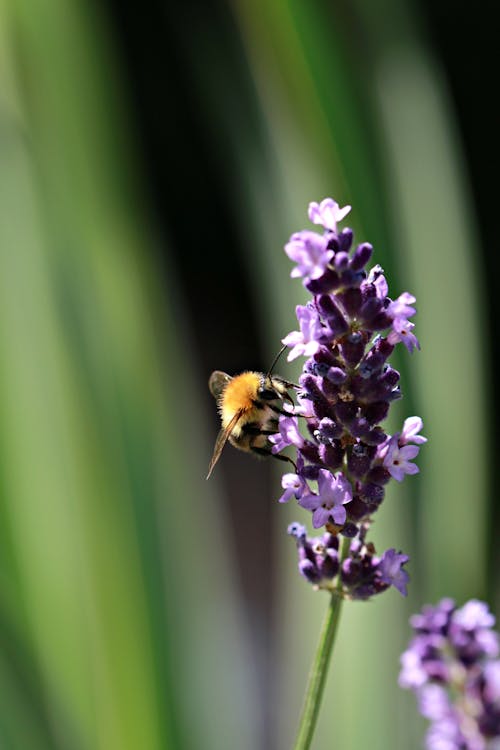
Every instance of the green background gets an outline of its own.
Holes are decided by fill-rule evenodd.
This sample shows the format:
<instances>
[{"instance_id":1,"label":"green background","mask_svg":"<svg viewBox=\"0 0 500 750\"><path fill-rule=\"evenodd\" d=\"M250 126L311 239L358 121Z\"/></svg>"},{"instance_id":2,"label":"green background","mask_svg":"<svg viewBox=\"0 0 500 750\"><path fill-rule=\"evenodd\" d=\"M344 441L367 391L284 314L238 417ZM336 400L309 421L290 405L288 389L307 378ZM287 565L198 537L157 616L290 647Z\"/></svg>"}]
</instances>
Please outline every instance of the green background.
<instances>
[{"instance_id":1,"label":"green background","mask_svg":"<svg viewBox=\"0 0 500 750\"><path fill-rule=\"evenodd\" d=\"M497 588L491 457L492 434L486 261L474 201L475 192L438 46L433 46L420 9L408 2L355 0L349 3L247 0L137 8L134 15L79 0L0 0L0 746L6 750L284 750L290 747L326 600L297 576L294 544L285 534L287 523L308 518L302 509L275 504L280 493L280 470L227 449L208 484L204 479L218 424L206 384L211 369L267 368L282 337L295 327L294 308L307 297L281 248L292 232L307 227L307 203L329 195L354 207L348 219L359 241L370 241L388 276L392 297L407 289L417 295L420 353L398 355L405 398L394 407L393 430L409 415L421 414L429 441L418 458L421 473L390 489L372 532L379 548L399 547L410 555L411 585L407 601L394 590L370 603L345 605L316 741L315 749L421 748L424 730L413 697L397 688L398 659L409 637L408 614L442 596L487 598L494 608ZM141 55L141 78L130 67L133 40ZM293 380L299 369L282 361L278 371Z\"/></svg>"}]
</instances>

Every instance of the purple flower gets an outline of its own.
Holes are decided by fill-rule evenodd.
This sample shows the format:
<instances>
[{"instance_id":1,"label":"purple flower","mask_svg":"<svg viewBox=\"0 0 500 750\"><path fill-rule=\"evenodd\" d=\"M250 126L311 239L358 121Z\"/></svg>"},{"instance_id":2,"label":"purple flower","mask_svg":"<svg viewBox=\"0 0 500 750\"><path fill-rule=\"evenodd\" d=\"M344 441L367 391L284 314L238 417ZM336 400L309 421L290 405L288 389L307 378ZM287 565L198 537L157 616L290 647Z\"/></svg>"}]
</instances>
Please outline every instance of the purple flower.
<instances>
[{"instance_id":1,"label":"purple flower","mask_svg":"<svg viewBox=\"0 0 500 750\"><path fill-rule=\"evenodd\" d=\"M297 543L301 543L305 542L307 534L305 526L297 522L293 522L288 526L287 533L292 536L296 539Z\"/></svg>"},{"instance_id":2,"label":"purple flower","mask_svg":"<svg viewBox=\"0 0 500 750\"><path fill-rule=\"evenodd\" d=\"M332 475L328 470L320 469L318 476L318 494L309 494L304 496L299 500L299 504L306 509L313 511L312 523L314 528L319 528L329 522L332 518L335 523L339 525L343 525L346 519L346 510L343 506L352 499L352 487L348 480L340 473L336 476Z\"/></svg>"},{"instance_id":3,"label":"purple flower","mask_svg":"<svg viewBox=\"0 0 500 750\"><path fill-rule=\"evenodd\" d=\"M420 687L427 683L428 677L427 671L423 667L421 655L416 649L410 648L402 654L400 660L402 668L398 679L399 685L403 688L410 688L415 689Z\"/></svg>"},{"instance_id":4,"label":"purple flower","mask_svg":"<svg viewBox=\"0 0 500 750\"><path fill-rule=\"evenodd\" d=\"M294 410L294 414L309 418L314 417L314 413L313 402L309 399L307 399L300 391L297 395L297 404Z\"/></svg>"},{"instance_id":5,"label":"purple flower","mask_svg":"<svg viewBox=\"0 0 500 750\"><path fill-rule=\"evenodd\" d=\"M279 433L270 436L269 441L273 444L272 453L279 453L285 448L291 445L294 445L299 448L303 447L304 443L304 439L299 431L298 418L295 416L286 417L281 415L279 419Z\"/></svg>"},{"instance_id":6,"label":"purple flower","mask_svg":"<svg viewBox=\"0 0 500 750\"><path fill-rule=\"evenodd\" d=\"M297 305L296 312L300 327L300 331L294 331L287 335L282 341L284 345L293 347L288 355L288 361L291 361L302 355L309 357L317 353L320 349L320 344L318 341L322 334L323 328L317 310L311 306L303 306Z\"/></svg>"},{"instance_id":7,"label":"purple flower","mask_svg":"<svg viewBox=\"0 0 500 750\"><path fill-rule=\"evenodd\" d=\"M486 750L483 744L479 746L469 744L464 737L460 729L459 717L451 710L449 715L432 724L426 736L426 746L427 750Z\"/></svg>"},{"instance_id":8,"label":"purple flower","mask_svg":"<svg viewBox=\"0 0 500 750\"><path fill-rule=\"evenodd\" d=\"M500 707L500 660L487 663L484 669L484 680L485 684L484 689L484 697L489 703L493 703Z\"/></svg>"},{"instance_id":9,"label":"purple flower","mask_svg":"<svg viewBox=\"0 0 500 750\"><path fill-rule=\"evenodd\" d=\"M383 300L387 297L389 289L388 284L381 266L378 264L371 269L367 280L369 284L373 284L375 286L377 298Z\"/></svg>"},{"instance_id":10,"label":"purple flower","mask_svg":"<svg viewBox=\"0 0 500 750\"><path fill-rule=\"evenodd\" d=\"M330 588L333 580L337 574L339 569L338 554L338 538L328 532L321 537L308 538L304 525L294 522L288 526L288 533L296 538L299 559L298 566L300 574L310 583L318 587Z\"/></svg>"},{"instance_id":11,"label":"purple flower","mask_svg":"<svg viewBox=\"0 0 500 750\"><path fill-rule=\"evenodd\" d=\"M328 248L328 242L326 238L310 230L306 230L293 234L289 241L285 246L285 251L289 258L298 264L292 271L291 278L303 277L306 282L313 279L317 279L323 275L330 261L334 255L334 251Z\"/></svg>"},{"instance_id":12,"label":"purple flower","mask_svg":"<svg viewBox=\"0 0 500 750\"><path fill-rule=\"evenodd\" d=\"M444 719L449 716L451 706L448 694L445 688L436 684L426 684L418 694L419 706L419 710L424 717L434 721Z\"/></svg>"},{"instance_id":13,"label":"purple flower","mask_svg":"<svg viewBox=\"0 0 500 750\"><path fill-rule=\"evenodd\" d=\"M388 336L387 339L389 343L394 344L401 342L405 345L409 352L412 353L416 347L416 349L420 349L420 345L416 336L411 332L414 327L414 324L403 318L397 318L393 320L393 329Z\"/></svg>"},{"instance_id":14,"label":"purple flower","mask_svg":"<svg viewBox=\"0 0 500 750\"><path fill-rule=\"evenodd\" d=\"M444 632L448 626L451 615L456 608L454 600L450 598L444 598L435 606L429 605L425 605L421 611L410 618L410 624L417 634Z\"/></svg>"},{"instance_id":15,"label":"purple flower","mask_svg":"<svg viewBox=\"0 0 500 750\"><path fill-rule=\"evenodd\" d=\"M474 599L468 602L461 608L454 612L448 628L448 636L454 647L464 661L472 661L480 657L497 658L499 651L498 635L491 629L495 623L495 618L489 611L486 604Z\"/></svg>"},{"instance_id":16,"label":"purple flower","mask_svg":"<svg viewBox=\"0 0 500 750\"><path fill-rule=\"evenodd\" d=\"M419 469L417 465L410 461L419 454L419 447L415 445L407 445L399 448L398 439L398 434L396 434L380 449L384 456L383 461L383 465L389 472L394 479L401 482L406 474L412 475L418 473Z\"/></svg>"},{"instance_id":17,"label":"purple flower","mask_svg":"<svg viewBox=\"0 0 500 750\"><path fill-rule=\"evenodd\" d=\"M351 210L351 206L347 205L341 208L338 203L331 198L326 198L320 202L322 203L312 202L309 204L308 213L309 218L312 223L321 225L333 232L337 233L337 222L341 222Z\"/></svg>"},{"instance_id":18,"label":"purple flower","mask_svg":"<svg viewBox=\"0 0 500 750\"><path fill-rule=\"evenodd\" d=\"M463 607L455 611L453 618L453 623L457 626L467 631L472 631L481 628L490 628L494 626L495 622L495 618L489 610L485 603L475 599L471 599Z\"/></svg>"},{"instance_id":19,"label":"purple flower","mask_svg":"<svg viewBox=\"0 0 500 750\"><path fill-rule=\"evenodd\" d=\"M416 309L410 305L416 301L415 297L407 292L404 292L394 301L389 304L385 312L394 320L397 319L407 319L415 315Z\"/></svg>"},{"instance_id":20,"label":"purple flower","mask_svg":"<svg viewBox=\"0 0 500 750\"><path fill-rule=\"evenodd\" d=\"M403 425L402 431L398 441L400 446L404 445L408 443L413 443L419 445L427 442L427 438L418 434L423 427L423 422L421 418L417 416L413 416L406 419Z\"/></svg>"},{"instance_id":21,"label":"purple flower","mask_svg":"<svg viewBox=\"0 0 500 750\"><path fill-rule=\"evenodd\" d=\"M409 574L401 567L408 562L409 558L408 556L400 553L396 553L395 549L388 549L383 555L379 564L379 569L381 576L383 582L394 586L403 596L407 596L407 591L406 586L409 580Z\"/></svg>"},{"instance_id":22,"label":"purple flower","mask_svg":"<svg viewBox=\"0 0 500 750\"><path fill-rule=\"evenodd\" d=\"M310 490L307 484L299 475L293 473L289 473L282 476L282 486L285 491L278 501L281 503L287 503L293 495L298 501L306 491Z\"/></svg>"}]
</instances>

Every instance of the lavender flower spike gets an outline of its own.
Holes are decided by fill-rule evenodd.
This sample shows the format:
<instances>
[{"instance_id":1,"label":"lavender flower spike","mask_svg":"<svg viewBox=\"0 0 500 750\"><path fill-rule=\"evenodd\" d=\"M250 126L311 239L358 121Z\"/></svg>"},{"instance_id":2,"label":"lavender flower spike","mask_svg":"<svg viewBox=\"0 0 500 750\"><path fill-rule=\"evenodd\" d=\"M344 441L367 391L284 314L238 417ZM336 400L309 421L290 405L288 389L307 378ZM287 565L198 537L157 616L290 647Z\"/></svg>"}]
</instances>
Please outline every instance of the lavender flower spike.
<instances>
[{"instance_id":1,"label":"lavender flower spike","mask_svg":"<svg viewBox=\"0 0 500 750\"><path fill-rule=\"evenodd\" d=\"M296 263L291 275L300 279L312 296L308 304L295 308L300 329L288 334L282 341L289 348L288 361L305 357L294 416L279 416L279 435L271 436L274 454L291 445L298 451L294 459L299 470L283 476L281 503L295 498L301 508L311 512L312 527L354 541L344 547L338 566L320 566L317 559L299 549L299 570L304 577L318 588L334 590L345 598L366 599L392 586L405 596L408 577L406 570L407 556L390 548L378 557L372 543L365 542L374 516L384 499L386 485L390 480L400 481L419 472L415 459L427 438L421 434L423 423L419 416L407 417L400 432L389 434L383 424L393 402L401 397L400 374L388 363L395 347L402 343L410 353L420 348L411 319L416 314L415 297L407 290L394 297L389 296L389 284L379 264L368 268L374 248L366 241L352 248L353 232L347 227L341 230L337 226L349 213L351 206L342 207L331 198L309 204L308 216L312 223L322 228L322 233L305 229L292 235L285 247L286 255Z\"/></svg>"},{"instance_id":2,"label":"lavender flower spike","mask_svg":"<svg viewBox=\"0 0 500 750\"><path fill-rule=\"evenodd\" d=\"M400 687L413 689L417 696L420 712L432 722L427 733L426 744L428 750L439 750L443 748L454 750L494 750L500 746L500 667L498 635L492 630L495 620L485 603L472 599L459 609L451 599L444 599L434 607L427 606L410 620L414 631L414 637L401 658L402 669L399 678Z\"/></svg>"}]
</instances>

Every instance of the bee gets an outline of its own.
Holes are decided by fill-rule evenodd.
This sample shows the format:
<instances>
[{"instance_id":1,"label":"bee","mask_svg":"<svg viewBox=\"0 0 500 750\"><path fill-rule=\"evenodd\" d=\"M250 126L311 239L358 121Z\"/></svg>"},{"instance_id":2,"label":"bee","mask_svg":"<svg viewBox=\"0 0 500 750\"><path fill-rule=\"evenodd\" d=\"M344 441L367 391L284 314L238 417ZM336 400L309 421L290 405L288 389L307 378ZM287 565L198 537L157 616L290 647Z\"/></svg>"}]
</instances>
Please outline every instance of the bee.
<instances>
[{"instance_id":1,"label":"bee","mask_svg":"<svg viewBox=\"0 0 500 750\"><path fill-rule=\"evenodd\" d=\"M221 371L214 371L209 378L209 390L217 401L222 423L222 427L217 437L212 458L210 462L207 478L209 478L227 441L240 450L263 456L272 456L278 459L294 463L290 458L280 454L272 454L267 437L278 432L279 415L290 415L283 409L284 401L295 404L288 390L298 387L280 377L253 371L247 371L233 377Z\"/></svg>"}]
</instances>

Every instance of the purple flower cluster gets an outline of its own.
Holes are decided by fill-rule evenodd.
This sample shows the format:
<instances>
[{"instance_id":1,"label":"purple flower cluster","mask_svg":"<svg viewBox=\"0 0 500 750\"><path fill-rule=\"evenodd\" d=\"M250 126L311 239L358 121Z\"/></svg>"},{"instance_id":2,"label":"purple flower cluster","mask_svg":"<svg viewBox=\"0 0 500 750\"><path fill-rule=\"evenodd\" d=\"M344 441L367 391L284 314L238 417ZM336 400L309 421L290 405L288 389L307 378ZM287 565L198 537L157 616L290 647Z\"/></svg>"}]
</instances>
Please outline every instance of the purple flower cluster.
<instances>
[{"instance_id":1,"label":"purple flower cluster","mask_svg":"<svg viewBox=\"0 0 500 750\"><path fill-rule=\"evenodd\" d=\"M302 279L312 298L307 304L296 308L299 329L288 334L282 341L289 349L288 360L306 356L299 382L298 404L291 414L280 417L279 434L269 437L275 454L292 445L297 452L295 473L284 474L282 481L284 492L279 501L286 503L293 495L302 507L312 512L312 525L316 530L324 526L329 534L341 534L346 538L362 537L341 554L340 567L331 575L324 572L336 569L329 561L325 568L311 551L318 541L294 534L299 548L299 569L306 578L321 588L332 588L334 584L347 596L363 599L392 585L404 594L407 575L401 568L409 558L390 549L379 558L363 540L367 530L385 495L385 487L390 480L402 481L406 474L415 474L419 470L414 461L425 438L421 435L422 421L419 417L409 417L399 432L389 436L381 425L388 415L391 403L401 397L399 372L387 363L397 343L401 343L411 352L420 348L410 319L415 313L415 298L406 291L395 299L388 297L388 285L381 267L377 265L367 270L373 248L366 242L352 249L353 233L348 227L339 232L336 225L350 212L350 205L342 208L331 198L309 205L309 219L324 228L322 235L309 229L293 234L284 251L295 264L290 276ZM301 432L302 423L307 428L307 438Z\"/></svg>"},{"instance_id":2,"label":"purple flower cluster","mask_svg":"<svg viewBox=\"0 0 500 750\"><path fill-rule=\"evenodd\" d=\"M431 721L426 740L427 750L498 750L500 746L500 665L498 636L492 629L496 620L483 602L471 600L458 609L452 599L444 599L435 606L425 606L421 613L410 618L415 635L401 658L402 668L398 682L402 687L414 690L417 696L421 713Z\"/></svg>"},{"instance_id":3,"label":"purple flower cluster","mask_svg":"<svg viewBox=\"0 0 500 750\"><path fill-rule=\"evenodd\" d=\"M408 560L407 556L396 552L395 549L386 550L381 557L376 556L373 545L364 541L367 525L362 525L358 537L350 541L348 554L341 560L339 553L339 537L327 531L321 536L308 538L305 526L295 522L288 527L288 533L296 539L299 556L299 569L304 578L317 587L331 591L342 597L357 600L365 600L388 589L392 584L405 596L407 592L406 587L409 578L407 572L401 568ZM358 534L358 528L351 523L350 533ZM344 532L348 539L349 528L344 527Z\"/></svg>"}]
</instances>

